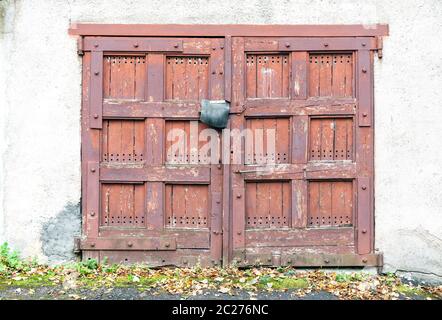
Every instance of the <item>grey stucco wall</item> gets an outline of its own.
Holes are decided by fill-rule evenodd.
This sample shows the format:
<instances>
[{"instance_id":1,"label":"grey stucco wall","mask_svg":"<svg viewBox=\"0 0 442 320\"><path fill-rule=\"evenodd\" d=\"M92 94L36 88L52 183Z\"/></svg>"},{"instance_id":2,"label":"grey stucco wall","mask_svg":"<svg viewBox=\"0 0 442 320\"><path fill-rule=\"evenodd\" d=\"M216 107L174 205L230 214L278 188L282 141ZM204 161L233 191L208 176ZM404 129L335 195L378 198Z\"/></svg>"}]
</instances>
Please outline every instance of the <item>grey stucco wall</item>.
<instances>
[{"instance_id":1,"label":"grey stucco wall","mask_svg":"<svg viewBox=\"0 0 442 320\"><path fill-rule=\"evenodd\" d=\"M437 0L397 1L379 1L371 0L349 1L318 0L284 1L255 0L251 1L179 1L175 0L163 1L119 0L97 1L76 0L64 1L2 0L0 4L0 61L0 240L8 241L26 255L57 262L72 259L72 236L79 232L80 172L80 136L81 62L76 53L76 41L66 33L71 22L129 23L185 23L314 24L389 23L391 35L384 39L384 59L375 61L375 162L376 248L383 252L386 271L402 270L442 277L442 150L440 141L442 129L442 65L441 60L442 2Z\"/></svg>"}]
</instances>

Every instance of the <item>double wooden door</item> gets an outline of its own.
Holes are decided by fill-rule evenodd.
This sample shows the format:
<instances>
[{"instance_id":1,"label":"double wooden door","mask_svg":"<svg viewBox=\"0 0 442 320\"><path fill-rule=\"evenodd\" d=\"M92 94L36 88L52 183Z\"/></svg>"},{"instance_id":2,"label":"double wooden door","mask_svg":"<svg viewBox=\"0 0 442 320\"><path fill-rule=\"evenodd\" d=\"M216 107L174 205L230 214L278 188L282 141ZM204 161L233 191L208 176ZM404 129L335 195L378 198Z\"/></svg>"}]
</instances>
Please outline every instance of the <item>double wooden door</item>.
<instances>
[{"instance_id":1,"label":"double wooden door","mask_svg":"<svg viewBox=\"0 0 442 320\"><path fill-rule=\"evenodd\" d=\"M233 262L240 265L287 265L308 266L379 265L379 255L373 253L373 142L372 61L376 38L298 38L244 37L203 38L84 37L83 47L82 168L83 231L78 243L85 259L92 258L114 262L141 262L151 265L225 265ZM202 99L225 100L231 104L227 129L211 129L199 121Z\"/></svg>"}]
</instances>

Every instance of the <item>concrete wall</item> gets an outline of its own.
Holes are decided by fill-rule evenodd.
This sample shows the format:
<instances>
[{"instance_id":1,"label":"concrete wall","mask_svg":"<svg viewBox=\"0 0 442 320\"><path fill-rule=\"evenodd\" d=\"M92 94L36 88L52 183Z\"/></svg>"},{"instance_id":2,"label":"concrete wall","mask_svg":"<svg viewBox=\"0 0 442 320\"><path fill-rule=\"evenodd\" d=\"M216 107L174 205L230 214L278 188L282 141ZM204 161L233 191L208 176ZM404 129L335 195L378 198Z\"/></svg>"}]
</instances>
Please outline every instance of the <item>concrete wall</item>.
<instances>
[{"instance_id":1,"label":"concrete wall","mask_svg":"<svg viewBox=\"0 0 442 320\"><path fill-rule=\"evenodd\" d=\"M80 228L79 204L80 200L80 136L81 62L76 53L76 41L66 33L71 22L130 23L160 23L319 24L386 23L390 24L390 36L384 40L384 59L375 61L376 134L375 138L376 178L376 247L384 253L386 271L401 270L412 271L418 274L442 275L442 151L440 140L442 129L442 65L441 60L442 4L439 0L399 1L339 1L331 0L271 1L267 0L239 1L116 0L102 1L78 0L62 1L0 0L0 116L0 202L0 238L27 254L54 262L72 259L72 237Z\"/></svg>"}]
</instances>

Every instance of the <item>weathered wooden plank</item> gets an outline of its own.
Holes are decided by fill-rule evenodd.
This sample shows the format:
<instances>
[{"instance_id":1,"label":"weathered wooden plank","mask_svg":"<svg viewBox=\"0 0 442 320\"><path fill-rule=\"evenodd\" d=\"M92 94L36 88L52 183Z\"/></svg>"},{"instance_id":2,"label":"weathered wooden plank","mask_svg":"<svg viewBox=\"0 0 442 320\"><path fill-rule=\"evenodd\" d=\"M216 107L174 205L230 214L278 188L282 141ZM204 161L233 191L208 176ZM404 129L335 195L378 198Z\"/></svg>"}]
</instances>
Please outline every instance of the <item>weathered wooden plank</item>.
<instances>
[{"instance_id":1,"label":"weathered wooden plank","mask_svg":"<svg viewBox=\"0 0 442 320\"><path fill-rule=\"evenodd\" d=\"M191 102L187 103L181 102L152 102L130 101L123 101L119 102L113 101L105 101L103 107L103 117L106 118L169 118L199 119L200 104Z\"/></svg>"},{"instance_id":2,"label":"weathered wooden plank","mask_svg":"<svg viewBox=\"0 0 442 320\"><path fill-rule=\"evenodd\" d=\"M135 167L122 166L118 167L114 166L102 166L100 170L100 180L106 182L139 182L139 183L147 181L154 182L163 182L161 181L173 182L210 183L210 168L206 167L185 166L169 167L171 166L151 165L153 166Z\"/></svg>"},{"instance_id":3,"label":"weathered wooden plank","mask_svg":"<svg viewBox=\"0 0 442 320\"><path fill-rule=\"evenodd\" d=\"M108 51L120 51L143 52L155 51L156 52L179 52L183 51L183 41L180 39L162 39L158 38L116 37L84 37L84 50L87 51L93 50Z\"/></svg>"},{"instance_id":4,"label":"weathered wooden plank","mask_svg":"<svg viewBox=\"0 0 442 320\"><path fill-rule=\"evenodd\" d=\"M246 243L247 247L252 247L256 248L277 246L282 247L317 246L326 245L342 245L349 246L354 244L354 228L341 227L343 228L315 229L302 229L280 230L246 230Z\"/></svg>"},{"instance_id":5,"label":"weathered wooden plank","mask_svg":"<svg viewBox=\"0 0 442 320\"><path fill-rule=\"evenodd\" d=\"M124 251L139 250L147 251L150 250L160 250L164 251L177 249L176 242L175 238L170 236L163 236L161 237L138 238L134 237L124 237L118 238L114 237L110 238L92 238L82 239L80 243L81 249L88 250L126 250Z\"/></svg>"}]
</instances>

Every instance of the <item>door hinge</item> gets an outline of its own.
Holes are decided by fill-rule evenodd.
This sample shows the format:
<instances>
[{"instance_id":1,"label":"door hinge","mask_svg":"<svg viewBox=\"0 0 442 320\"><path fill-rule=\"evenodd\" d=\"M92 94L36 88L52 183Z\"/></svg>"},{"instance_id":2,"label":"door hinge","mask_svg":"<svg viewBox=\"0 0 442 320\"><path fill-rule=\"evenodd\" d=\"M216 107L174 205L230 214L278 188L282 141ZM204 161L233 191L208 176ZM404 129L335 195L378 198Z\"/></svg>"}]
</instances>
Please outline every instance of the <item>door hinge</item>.
<instances>
[{"instance_id":1,"label":"door hinge","mask_svg":"<svg viewBox=\"0 0 442 320\"><path fill-rule=\"evenodd\" d=\"M378 36L377 39L377 50L378 58L381 59L382 59L383 55L383 38L380 36Z\"/></svg>"},{"instance_id":2,"label":"door hinge","mask_svg":"<svg viewBox=\"0 0 442 320\"><path fill-rule=\"evenodd\" d=\"M81 56L85 54L84 53L83 38L84 37L80 36L77 39L77 54Z\"/></svg>"}]
</instances>

